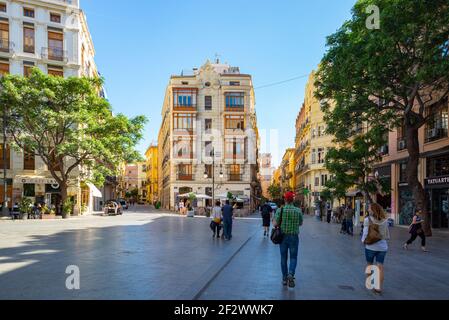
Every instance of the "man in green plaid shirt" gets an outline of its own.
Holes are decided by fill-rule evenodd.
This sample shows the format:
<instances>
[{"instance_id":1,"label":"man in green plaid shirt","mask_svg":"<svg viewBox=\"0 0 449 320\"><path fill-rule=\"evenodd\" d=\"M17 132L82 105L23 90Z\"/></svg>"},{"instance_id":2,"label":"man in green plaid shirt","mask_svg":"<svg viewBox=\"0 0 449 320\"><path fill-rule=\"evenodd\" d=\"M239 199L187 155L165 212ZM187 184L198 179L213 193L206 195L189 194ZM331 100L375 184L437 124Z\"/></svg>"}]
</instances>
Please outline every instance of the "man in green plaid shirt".
<instances>
[{"instance_id":1,"label":"man in green plaid shirt","mask_svg":"<svg viewBox=\"0 0 449 320\"><path fill-rule=\"evenodd\" d=\"M291 192L287 192L284 196L286 204L282 209L278 209L276 213L274 222L275 226L280 226L284 236L282 243L280 244L281 260L281 266L283 278L283 285L292 288L296 287L295 280L295 275L298 261L299 241L299 229L303 224L303 214L301 210L293 205L295 194ZM289 269L287 266L289 252L290 254L290 262ZM282 216L282 222L281 219L281 214Z\"/></svg>"}]
</instances>

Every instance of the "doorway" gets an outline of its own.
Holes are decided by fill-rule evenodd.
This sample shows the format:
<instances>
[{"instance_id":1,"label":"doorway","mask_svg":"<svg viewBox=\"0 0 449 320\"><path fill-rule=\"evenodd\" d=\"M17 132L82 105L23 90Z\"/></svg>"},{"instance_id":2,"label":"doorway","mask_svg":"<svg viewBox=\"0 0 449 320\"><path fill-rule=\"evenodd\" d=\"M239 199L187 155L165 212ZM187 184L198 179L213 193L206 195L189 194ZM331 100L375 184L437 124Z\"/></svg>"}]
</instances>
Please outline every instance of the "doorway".
<instances>
[{"instance_id":1,"label":"doorway","mask_svg":"<svg viewBox=\"0 0 449 320\"><path fill-rule=\"evenodd\" d=\"M449 189L438 189L433 191L432 204L432 224L433 228L449 228Z\"/></svg>"}]
</instances>

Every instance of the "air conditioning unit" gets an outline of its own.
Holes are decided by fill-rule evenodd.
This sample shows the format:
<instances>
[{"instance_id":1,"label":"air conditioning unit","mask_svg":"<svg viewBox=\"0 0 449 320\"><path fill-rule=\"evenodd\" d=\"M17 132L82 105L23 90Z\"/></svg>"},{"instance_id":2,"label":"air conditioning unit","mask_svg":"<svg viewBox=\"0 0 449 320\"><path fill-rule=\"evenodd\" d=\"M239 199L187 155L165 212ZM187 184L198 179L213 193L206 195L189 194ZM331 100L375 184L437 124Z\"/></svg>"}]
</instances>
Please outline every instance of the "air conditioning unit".
<instances>
[{"instance_id":1,"label":"air conditioning unit","mask_svg":"<svg viewBox=\"0 0 449 320\"><path fill-rule=\"evenodd\" d=\"M405 140L401 140L398 145L400 150L402 150L406 149L406 142Z\"/></svg>"}]
</instances>

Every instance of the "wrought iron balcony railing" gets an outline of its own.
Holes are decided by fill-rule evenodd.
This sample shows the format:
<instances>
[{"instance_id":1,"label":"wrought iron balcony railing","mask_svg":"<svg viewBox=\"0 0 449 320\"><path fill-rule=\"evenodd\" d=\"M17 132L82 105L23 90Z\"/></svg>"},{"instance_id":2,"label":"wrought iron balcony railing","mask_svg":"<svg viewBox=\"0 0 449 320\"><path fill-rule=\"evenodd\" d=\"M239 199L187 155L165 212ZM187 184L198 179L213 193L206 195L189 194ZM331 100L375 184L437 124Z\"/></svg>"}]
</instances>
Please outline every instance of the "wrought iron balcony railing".
<instances>
[{"instance_id":1,"label":"wrought iron balcony railing","mask_svg":"<svg viewBox=\"0 0 449 320\"><path fill-rule=\"evenodd\" d=\"M47 48L42 48L42 58L48 60L58 61L67 63L68 59L68 53L67 51L60 48L53 47L49 47Z\"/></svg>"},{"instance_id":2,"label":"wrought iron balcony railing","mask_svg":"<svg viewBox=\"0 0 449 320\"><path fill-rule=\"evenodd\" d=\"M0 52L11 53L14 46L14 43L10 41L8 40L10 39L4 39L0 38Z\"/></svg>"}]
</instances>

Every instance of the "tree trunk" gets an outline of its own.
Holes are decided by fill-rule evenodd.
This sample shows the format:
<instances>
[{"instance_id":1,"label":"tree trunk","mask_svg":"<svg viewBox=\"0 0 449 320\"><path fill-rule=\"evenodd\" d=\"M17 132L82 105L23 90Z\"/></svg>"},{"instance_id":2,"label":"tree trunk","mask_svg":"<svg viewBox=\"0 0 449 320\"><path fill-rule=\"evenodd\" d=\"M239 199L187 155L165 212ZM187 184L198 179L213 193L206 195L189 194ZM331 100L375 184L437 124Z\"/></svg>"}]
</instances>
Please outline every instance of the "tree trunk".
<instances>
[{"instance_id":1,"label":"tree trunk","mask_svg":"<svg viewBox=\"0 0 449 320\"><path fill-rule=\"evenodd\" d=\"M406 137L407 147L409 154L409 158L407 166L407 180L409 187L412 191L416 207L416 211L421 211L424 220L423 227L425 233L428 237L432 236L431 221L430 211L428 213L428 199L425 190L418 177L418 172L420 156L418 128L413 125L406 125Z\"/></svg>"},{"instance_id":2,"label":"tree trunk","mask_svg":"<svg viewBox=\"0 0 449 320\"><path fill-rule=\"evenodd\" d=\"M62 217L65 218L66 218L68 214L65 212L64 211L64 205L66 201L68 198L68 188L67 183L63 182L60 186L61 190L61 209Z\"/></svg>"}]
</instances>

